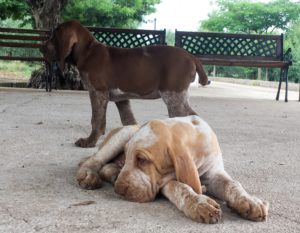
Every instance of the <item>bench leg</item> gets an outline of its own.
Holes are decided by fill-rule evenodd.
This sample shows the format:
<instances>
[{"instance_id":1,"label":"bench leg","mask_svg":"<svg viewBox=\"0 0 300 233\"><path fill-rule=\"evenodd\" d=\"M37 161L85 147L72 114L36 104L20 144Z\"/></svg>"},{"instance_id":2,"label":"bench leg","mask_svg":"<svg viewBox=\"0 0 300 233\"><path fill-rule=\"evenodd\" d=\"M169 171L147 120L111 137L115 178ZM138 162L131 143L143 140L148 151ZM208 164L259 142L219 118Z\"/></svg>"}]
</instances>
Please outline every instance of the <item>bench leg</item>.
<instances>
[{"instance_id":1,"label":"bench leg","mask_svg":"<svg viewBox=\"0 0 300 233\"><path fill-rule=\"evenodd\" d=\"M288 102L288 66L285 70L284 75L285 73L285 82L286 86L285 93L285 102Z\"/></svg>"},{"instance_id":2,"label":"bench leg","mask_svg":"<svg viewBox=\"0 0 300 233\"><path fill-rule=\"evenodd\" d=\"M50 70L48 78L49 88L49 92L53 91L52 90L52 64L50 64Z\"/></svg>"},{"instance_id":3,"label":"bench leg","mask_svg":"<svg viewBox=\"0 0 300 233\"><path fill-rule=\"evenodd\" d=\"M282 82L282 78L284 74L284 69L281 69L280 73L280 77L279 82L278 91L276 97L277 102L279 99L281 87Z\"/></svg>"},{"instance_id":4,"label":"bench leg","mask_svg":"<svg viewBox=\"0 0 300 233\"><path fill-rule=\"evenodd\" d=\"M50 66L48 62L45 62L45 81L46 87L46 91L47 93L49 89L48 86L48 79L50 71L50 67L48 66Z\"/></svg>"},{"instance_id":5,"label":"bench leg","mask_svg":"<svg viewBox=\"0 0 300 233\"><path fill-rule=\"evenodd\" d=\"M53 66L54 66L52 62L50 65L50 70L48 78L49 78L49 90L51 93L53 86L53 80L54 74L53 76L54 71Z\"/></svg>"}]
</instances>

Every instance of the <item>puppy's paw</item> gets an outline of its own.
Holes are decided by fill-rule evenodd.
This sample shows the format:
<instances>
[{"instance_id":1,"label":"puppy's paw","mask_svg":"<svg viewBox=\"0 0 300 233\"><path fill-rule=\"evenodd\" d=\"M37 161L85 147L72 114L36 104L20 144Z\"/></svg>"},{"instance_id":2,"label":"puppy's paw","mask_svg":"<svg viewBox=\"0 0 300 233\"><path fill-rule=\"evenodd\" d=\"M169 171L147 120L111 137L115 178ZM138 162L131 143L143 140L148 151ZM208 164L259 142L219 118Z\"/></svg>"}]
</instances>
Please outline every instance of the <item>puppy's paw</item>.
<instances>
[{"instance_id":1,"label":"puppy's paw","mask_svg":"<svg viewBox=\"0 0 300 233\"><path fill-rule=\"evenodd\" d=\"M95 141L91 140L88 138L82 138L78 139L75 143L76 146L84 148L95 147L96 143Z\"/></svg>"},{"instance_id":2,"label":"puppy's paw","mask_svg":"<svg viewBox=\"0 0 300 233\"><path fill-rule=\"evenodd\" d=\"M269 202L265 202L253 196L246 196L248 197L242 196L244 197L240 197L233 203L227 203L228 207L231 208L244 218L249 220L256 221L266 221L268 213L269 206Z\"/></svg>"},{"instance_id":3,"label":"puppy's paw","mask_svg":"<svg viewBox=\"0 0 300 233\"><path fill-rule=\"evenodd\" d=\"M79 161L78 167L80 168L82 166L84 166L82 165L92 157L90 156L83 158Z\"/></svg>"},{"instance_id":4,"label":"puppy's paw","mask_svg":"<svg viewBox=\"0 0 300 233\"><path fill-rule=\"evenodd\" d=\"M222 211L219 204L215 201L207 196L203 195L196 195L191 198L186 205L184 209L184 211L185 215L193 220L198 222L205 223L213 224L218 223L221 218L222 214Z\"/></svg>"},{"instance_id":5,"label":"puppy's paw","mask_svg":"<svg viewBox=\"0 0 300 233\"><path fill-rule=\"evenodd\" d=\"M97 171L91 168L83 166L82 166L78 169L77 174L77 180L80 186L85 189L96 189L101 187L102 185L102 181Z\"/></svg>"}]
</instances>

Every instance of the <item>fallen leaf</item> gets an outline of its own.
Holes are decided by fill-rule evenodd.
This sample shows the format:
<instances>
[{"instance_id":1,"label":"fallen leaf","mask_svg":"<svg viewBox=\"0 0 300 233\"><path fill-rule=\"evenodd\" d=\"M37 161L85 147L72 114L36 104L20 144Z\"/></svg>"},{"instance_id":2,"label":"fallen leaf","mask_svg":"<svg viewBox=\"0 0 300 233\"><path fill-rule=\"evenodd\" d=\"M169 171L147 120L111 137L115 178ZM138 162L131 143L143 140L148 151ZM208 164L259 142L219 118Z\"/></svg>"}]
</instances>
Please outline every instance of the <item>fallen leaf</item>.
<instances>
[{"instance_id":1,"label":"fallen leaf","mask_svg":"<svg viewBox=\"0 0 300 233\"><path fill-rule=\"evenodd\" d=\"M77 203L70 206L76 206L89 205L94 204L97 202L93 201L84 201Z\"/></svg>"}]
</instances>

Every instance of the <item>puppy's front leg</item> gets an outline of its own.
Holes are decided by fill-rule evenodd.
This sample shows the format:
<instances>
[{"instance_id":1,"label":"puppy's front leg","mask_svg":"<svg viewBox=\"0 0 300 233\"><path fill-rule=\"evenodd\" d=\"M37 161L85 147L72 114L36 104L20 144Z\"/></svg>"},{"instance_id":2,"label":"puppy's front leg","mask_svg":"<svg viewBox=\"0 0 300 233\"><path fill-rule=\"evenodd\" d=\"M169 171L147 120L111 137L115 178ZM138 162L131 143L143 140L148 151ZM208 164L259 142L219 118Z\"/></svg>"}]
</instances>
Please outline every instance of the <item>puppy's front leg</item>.
<instances>
[{"instance_id":1,"label":"puppy's front leg","mask_svg":"<svg viewBox=\"0 0 300 233\"><path fill-rule=\"evenodd\" d=\"M92 125L92 130L88 138L81 138L77 140L75 144L80 147L94 147L97 141L102 134L104 134L106 125L106 113L107 105L109 100L109 96L107 91L101 91L91 90L93 91L89 91L90 101L91 101L92 113L91 123Z\"/></svg>"},{"instance_id":2,"label":"puppy's front leg","mask_svg":"<svg viewBox=\"0 0 300 233\"><path fill-rule=\"evenodd\" d=\"M221 210L219 204L212 199L207 196L200 194L195 193L191 187L183 183L174 180L169 182L162 188L162 192L164 196L168 198L179 210L183 211L185 215L195 221L205 223L217 223L221 218Z\"/></svg>"},{"instance_id":3,"label":"puppy's front leg","mask_svg":"<svg viewBox=\"0 0 300 233\"><path fill-rule=\"evenodd\" d=\"M121 153L124 149L125 145L132 136L139 128L139 126L128 126L112 130L106 137L100 146L98 152L92 156L84 159L79 163L79 167L77 173L77 180L80 186L86 189L95 189L101 187L102 183L100 176L100 172L102 167L113 159Z\"/></svg>"},{"instance_id":4,"label":"puppy's front leg","mask_svg":"<svg viewBox=\"0 0 300 233\"><path fill-rule=\"evenodd\" d=\"M223 169L219 171L211 171L203 177L204 184L206 185L208 193L222 200L226 201L228 206L239 214L244 218L255 221L266 221L267 217L269 205L268 203L263 201L258 198L247 193L240 183L232 179Z\"/></svg>"}]
</instances>

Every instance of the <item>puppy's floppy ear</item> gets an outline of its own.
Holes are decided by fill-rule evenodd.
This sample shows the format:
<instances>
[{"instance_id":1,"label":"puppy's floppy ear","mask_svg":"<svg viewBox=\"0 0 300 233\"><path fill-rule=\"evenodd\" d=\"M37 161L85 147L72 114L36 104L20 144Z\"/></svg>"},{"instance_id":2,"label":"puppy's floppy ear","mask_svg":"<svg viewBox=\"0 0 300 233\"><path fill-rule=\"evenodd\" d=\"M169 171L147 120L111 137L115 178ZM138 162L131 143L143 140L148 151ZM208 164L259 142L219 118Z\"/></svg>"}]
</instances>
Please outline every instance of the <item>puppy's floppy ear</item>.
<instances>
[{"instance_id":1,"label":"puppy's floppy ear","mask_svg":"<svg viewBox=\"0 0 300 233\"><path fill-rule=\"evenodd\" d=\"M75 30L74 31L71 27L65 28L67 27L59 27L55 32L56 41L57 47L57 54L58 64L61 71L62 72L64 71L65 65L65 60L70 54L71 53L74 46L77 43L78 39Z\"/></svg>"},{"instance_id":2,"label":"puppy's floppy ear","mask_svg":"<svg viewBox=\"0 0 300 233\"><path fill-rule=\"evenodd\" d=\"M170 148L168 149L169 155L173 163L175 169L176 179L177 180L188 185L193 188L194 191L199 194L202 194L202 192L200 180L198 172L195 164L193 160L188 151L183 151L182 149L178 149L179 144L178 146L177 144L177 148Z\"/></svg>"}]
</instances>

